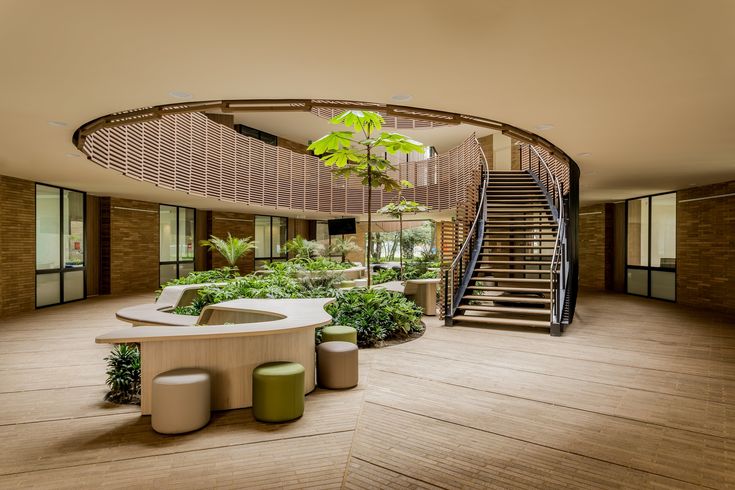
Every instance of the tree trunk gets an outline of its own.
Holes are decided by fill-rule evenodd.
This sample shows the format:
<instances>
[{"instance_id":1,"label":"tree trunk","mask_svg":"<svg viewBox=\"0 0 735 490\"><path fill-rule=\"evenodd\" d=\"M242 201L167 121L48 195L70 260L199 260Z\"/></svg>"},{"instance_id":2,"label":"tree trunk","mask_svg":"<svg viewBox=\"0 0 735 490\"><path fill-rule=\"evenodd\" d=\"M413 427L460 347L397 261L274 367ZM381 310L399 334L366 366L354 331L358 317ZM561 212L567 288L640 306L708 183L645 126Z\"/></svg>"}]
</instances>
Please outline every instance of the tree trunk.
<instances>
[{"instance_id":1,"label":"tree trunk","mask_svg":"<svg viewBox=\"0 0 735 490\"><path fill-rule=\"evenodd\" d=\"M402 217L402 213L399 216L399 242L400 254L399 259L400 257L399 266L399 280L403 280L403 256L404 252L403 245L403 232Z\"/></svg>"},{"instance_id":2,"label":"tree trunk","mask_svg":"<svg viewBox=\"0 0 735 490\"><path fill-rule=\"evenodd\" d=\"M368 240L367 249L372 251L372 221L371 217L372 191L372 168L370 163L371 153L371 147L367 146L367 160L368 182ZM371 271L371 260L370 253L368 253L366 262L367 274L367 287L370 288L372 284Z\"/></svg>"}]
</instances>

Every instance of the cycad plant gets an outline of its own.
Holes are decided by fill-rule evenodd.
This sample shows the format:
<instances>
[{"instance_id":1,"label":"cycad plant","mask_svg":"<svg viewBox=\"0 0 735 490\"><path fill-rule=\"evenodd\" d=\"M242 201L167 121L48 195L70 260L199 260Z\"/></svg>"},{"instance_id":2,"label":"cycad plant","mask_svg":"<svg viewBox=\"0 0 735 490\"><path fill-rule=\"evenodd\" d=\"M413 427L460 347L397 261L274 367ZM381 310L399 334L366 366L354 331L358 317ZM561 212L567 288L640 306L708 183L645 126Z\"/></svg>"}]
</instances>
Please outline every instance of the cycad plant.
<instances>
[{"instance_id":1,"label":"cycad plant","mask_svg":"<svg viewBox=\"0 0 735 490\"><path fill-rule=\"evenodd\" d=\"M336 255L340 256L343 263L346 261L346 255L352 252L357 252L361 250L359 246L355 242L353 237L341 238L343 237L338 237L332 241L329 247L329 255Z\"/></svg>"},{"instance_id":2,"label":"cycad plant","mask_svg":"<svg viewBox=\"0 0 735 490\"><path fill-rule=\"evenodd\" d=\"M138 403L140 395L140 356L138 347L134 344L118 344L113 349L109 356L105 358L107 365L106 375L107 375L106 383L111 390L106 394L105 399L115 403Z\"/></svg>"},{"instance_id":3,"label":"cycad plant","mask_svg":"<svg viewBox=\"0 0 735 490\"><path fill-rule=\"evenodd\" d=\"M380 132L384 121L381 115L371 111L348 110L331 119L331 124L342 125L349 129L332 132L313 142L308 148L323 161L326 166L331 167L333 174L347 178L352 175L357 175L368 189L368 238L367 249L372 250L372 188L381 188L388 192L401 189L403 183L389 174L399 169L385 158L381 158L377 153L381 149L390 154L399 152L406 153L423 150L422 144L398 133ZM366 262L368 273L368 288L371 284L370 273L370 255L368 252Z\"/></svg>"},{"instance_id":4,"label":"cycad plant","mask_svg":"<svg viewBox=\"0 0 735 490\"><path fill-rule=\"evenodd\" d=\"M404 249L403 236L403 218L404 214L413 214L427 211L430 207L417 203L419 202L407 200L399 194L399 201L396 203L390 203L378 210L379 213L388 215L399 220L399 237L400 253L399 258L400 270L399 277L402 281L404 275L403 260Z\"/></svg>"},{"instance_id":5,"label":"cycad plant","mask_svg":"<svg viewBox=\"0 0 735 490\"><path fill-rule=\"evenodd\" d=\"M231 236L229 232L227 239L222 239L212 235L209 240L204 240L200 241L200 246L208 247L210 251L217 251L227 261L230 267L237 267L236 263L239 258L256 248L255 242L252 239L252 237L240 238Z\"/></svg>"},{"instance_id":6,"label":"cycad plant","mask_svg":"<svg viewBox=\"0 0 735 490\"><path fill-rule=\"evenodd\" d=\"M284 247L287 252L293 254L294 258L302 260L311 259L321 255L324 251L324 246L316 241L306 239L299 235L298 235L291 240L285 243Z\"/></svg>"}]
</instances>

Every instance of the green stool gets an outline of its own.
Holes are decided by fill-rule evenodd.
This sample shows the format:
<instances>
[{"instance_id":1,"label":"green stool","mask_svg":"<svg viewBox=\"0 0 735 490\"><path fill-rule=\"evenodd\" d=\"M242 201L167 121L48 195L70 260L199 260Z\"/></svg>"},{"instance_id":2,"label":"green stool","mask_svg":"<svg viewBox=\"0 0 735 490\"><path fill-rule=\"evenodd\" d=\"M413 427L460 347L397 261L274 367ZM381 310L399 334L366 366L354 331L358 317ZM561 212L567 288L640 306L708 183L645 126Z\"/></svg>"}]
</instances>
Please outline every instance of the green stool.
<instances>
[{"instance_id":1,"label":"green stool","mask_svg":"<svg viewBox=\"0 0 735 490\"><path fill-rule=\"evenodd\" d=\"M253 414L256 420L264 422L285 422L301 417L304 410L304 389L305 369L301 364L290 362L271 362L258 366L253 372L252 402Z\"/></svg>"},{"instance_id":2,"label":"green stool","mask_svg":"<svg viewBox=\"0 0 735 490\"><path fill-rule=\"evenodd\" d=\"M337 325L332 325L323 328L321 340L323 342L338 341L350 342L357 345L357 330L353 327Z\"/></svg>"}]
</instances>

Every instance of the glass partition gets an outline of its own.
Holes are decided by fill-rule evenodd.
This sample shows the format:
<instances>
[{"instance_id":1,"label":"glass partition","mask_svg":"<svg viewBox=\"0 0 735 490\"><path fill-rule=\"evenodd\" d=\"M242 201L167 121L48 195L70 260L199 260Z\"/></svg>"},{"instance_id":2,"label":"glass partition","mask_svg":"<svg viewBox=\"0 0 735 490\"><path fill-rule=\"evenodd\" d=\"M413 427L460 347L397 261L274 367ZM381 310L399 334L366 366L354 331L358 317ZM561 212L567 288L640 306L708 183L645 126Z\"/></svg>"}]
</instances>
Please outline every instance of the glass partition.
<instances>
[{"instance_id":1,"label":"glass partition","mask_svg":"<svg viewBox=\"0 0 735 490\"><path fill-rule=\"evenodd\" d=\"M626 289L628 293L675 301L676 293L676 192L627 200L627 258Z\"/></svg>"},{"instance_id":2,"label":"glass partition","mask_svg":"<svg viewBox=\"0 0 735 490\"><path fill-rule=\"evenodd\" d=\"M194 269L195 209L165 205L159 205L159 279L161 284L186 275Z\"/></svg>"},{"instance_id":3,"label":"glass partition","mask_svg":"<svg viewBox=\"0 0 735 490\"><path fill-rule=\"evenodd\" d=\"M273 261L284 260L288 257L284 249L284 246L288 239L288 218L272 216L255 216L255 229L254 238L256 243L255 256L255 268L258 269L264 265Z\"/></svg>"},{"instance_id":4,"label":"glass partition","mask_svg":"<svg viewBox=\"0 0 735 490\"><path fill-rule=\"evenodd\" d=\"M85 286L86 271L85 266L85 231L86 193L44 185L36 184L36 308L83 299L86 295Z\"/></svg>"}]
</instances>

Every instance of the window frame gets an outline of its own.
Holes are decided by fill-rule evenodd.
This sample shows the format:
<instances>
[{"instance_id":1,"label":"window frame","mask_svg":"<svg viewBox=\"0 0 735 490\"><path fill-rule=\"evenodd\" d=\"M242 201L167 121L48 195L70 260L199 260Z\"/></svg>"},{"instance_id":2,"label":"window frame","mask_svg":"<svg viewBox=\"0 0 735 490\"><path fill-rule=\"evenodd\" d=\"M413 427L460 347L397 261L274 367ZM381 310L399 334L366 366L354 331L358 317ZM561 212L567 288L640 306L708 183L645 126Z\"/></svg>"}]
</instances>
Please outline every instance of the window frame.
<instances>
[{"instance_id":1,"label":"window frame","mask_svg":"<svg viewBox=\"0 0 735 490\"><path fill-rule=\"evenodd\" d=\"M34 307L38 309L61 305L83 300L87 299L87 256L88 252L87 215L87 193L79 190L38 182L34 182L34 234L35 236L38 219L38 214L37 199L39 186L56 189L59 195L59 268L38 269L34 263ZM64 191L75 192L82 195L83 235L83 265L80 267L66 267L64 259L64 212L65 208L63 199ZM40 306L38 304L38 275L59 274L59 302ZM64 298L64 275L68 272L79 272L83 272L83 294L81 298L65 301ZM34 255L37 254L37 242L34 245Z\"/></svg>"},{"instance_id":2,"label":"window frame","mask_svg":"<svg viewBox=\"0 0 735 490\"><path fill-rule=\"evenodd\" d=\"M159 203L159 209L158 213L159 223L159 285L162 284L161 279L161 265L176 265L176 279L180 278L180 264L194 264L196 260L196 243L193 244L194 249L194 253L191 260L181 260L180 257L179 227L180 221L180 214L182 209L194 211L193 237L193 241L196 242L196 223L197 217L196 208L185 206L172 205L163 203ZM176 217L175 221L176 225L176 230L174 231L175 239L176 260L160 261L160 244L161 240L160 231L161 207L164 206L176 209Z\"/></svg>"}]
</instances>

